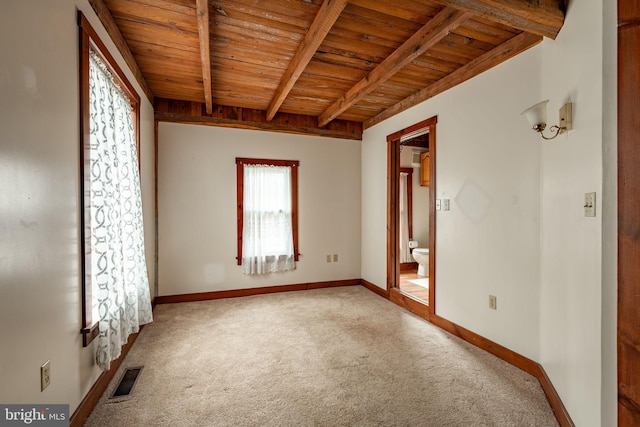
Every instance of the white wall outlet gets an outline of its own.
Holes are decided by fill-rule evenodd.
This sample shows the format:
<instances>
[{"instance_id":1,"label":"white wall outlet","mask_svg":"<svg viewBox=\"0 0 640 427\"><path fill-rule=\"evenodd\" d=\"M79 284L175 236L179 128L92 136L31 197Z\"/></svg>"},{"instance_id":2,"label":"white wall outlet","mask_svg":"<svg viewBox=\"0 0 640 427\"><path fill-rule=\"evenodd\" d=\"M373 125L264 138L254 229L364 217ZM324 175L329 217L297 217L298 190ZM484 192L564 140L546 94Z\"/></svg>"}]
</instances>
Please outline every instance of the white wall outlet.
<instances>
[{"instance_id":1,"label":"white wall outlet","mask_svg":"<svg viewBox=\"0 0 640 427\"><path fill-rule=\"evenodd\" d=\"M443 199L443 210L445 211L449 211L450 209L450 199Z\"/></svg>"},{"instance_id":2,"label":"white wall outlet","mask_svg":"<svg viewBox=\"0 0 640 427\"><path fill-rule=\"evenodd\" d=\"M49 385L51 380L50 373L50 362L48 359L48 361L44 363L41 367L41 391L44 391Z\"/></svg>"},{"instance_id":3,"label":"white wall outlet","mask_svg":"<svg viewBox=\"0 0 640 427\"><path fill-rule=\"evenodd\" d=\"M333 254L333 262L338 262L338 254Z\"/></svg>"},{"instance_id":4,"label":"white wall outlet","mask_svg":"<svg viewBox=\"0 0 640 427\"><path fill-rule=\"evenodd\" d=\"M587 217L595 217L596 215L596 195L595 191L590 193L585 193L584 206L584 216Z\"/></svg>"},{"instance_id":5,"label":"white wall outlet","mask_svg":"<svg viewBox=\"0 0 640 427\"><path fill-rule=\"evenodd\" d=\"M489 295L489 308L495 310L497 310L497 297L493 295Z\"/></svg>"},{"instance_id":6,"label":"white wall outlet","mask_svg":"<svg viewBox=\"0 0 640 427\"><path fill-rule=\"evenodd\" d=\"M331 262L332 258L333 257L329 254L327 255L326 256L326 262L329 263Z\"/></svg>"}]
</instances>

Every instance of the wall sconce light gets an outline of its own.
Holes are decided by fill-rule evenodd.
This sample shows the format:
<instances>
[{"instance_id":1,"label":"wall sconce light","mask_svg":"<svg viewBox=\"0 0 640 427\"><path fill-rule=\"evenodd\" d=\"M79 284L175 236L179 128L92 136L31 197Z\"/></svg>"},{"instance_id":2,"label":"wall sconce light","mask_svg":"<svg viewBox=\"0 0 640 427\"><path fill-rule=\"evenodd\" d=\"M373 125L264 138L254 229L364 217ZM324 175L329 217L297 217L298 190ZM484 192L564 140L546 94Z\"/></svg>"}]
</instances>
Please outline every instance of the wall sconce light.
<instances>
[{"instance_id":1,"label":"wall sconce light","mask_svg":"<svg viewBox=\"0 0 640 427\"><path fill-rule=\"evenodd\" d=\"M546 106L549 100L546 100L536 104L521 113L527 118L531 125L533 130L539 132L541 137L546 140L549 140L554 138L565 131L568 131L572 129L572 103L567 103L562 106L559 111L559 124L550 127L550 131L555 132L552 136L548 137L542 134L546 127Z\"/></svg>"}]
</instances>

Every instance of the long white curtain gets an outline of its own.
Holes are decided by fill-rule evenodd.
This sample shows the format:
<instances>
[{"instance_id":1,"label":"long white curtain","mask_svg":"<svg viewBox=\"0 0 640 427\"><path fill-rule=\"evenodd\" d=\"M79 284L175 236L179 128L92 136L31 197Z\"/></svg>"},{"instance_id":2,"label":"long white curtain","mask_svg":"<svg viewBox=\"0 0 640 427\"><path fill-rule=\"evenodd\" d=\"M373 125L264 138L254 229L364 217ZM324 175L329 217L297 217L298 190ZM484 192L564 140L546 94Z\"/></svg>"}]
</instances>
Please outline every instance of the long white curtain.
<instances>
[{"instance_id":1,"label":"long white curtain","mask_svg":"<svg viewBox=\"0 0 640 427\"><path fill-rule=\"evenodd\" d=\"M242 269L244 274L252 275L291 270L295 269L292 222L291 187L291 168L286 166L252 165L244 164L243 187L243 227L242 250Z\"/></svg>"},{"instance_id":2,"label":"long white curtain","mask_svg":"<svg viewBox=\"0 0 640 427\"><path fill-rule=\"evenodd\" d=\"M408 177L408 173L400 172L400 192L399 196L400 218L400 237L399 241L400 245L400 262L403 263L414 262L410 252L409 243L409 237L408 204L408 182L407 184Z\"/></svg>"},{"instance_id":3,"label":"long white curtain","mask_svg":"<svg viewBox=\"0 0 640 427\"><path fill-rule=\"evenodd\" d=\"M111 361L120 356L122 345L126 343L129 335L139 331L139 326L152 321L152 314L147 270L145 258L141 195L136 143L130 102L120 88L116 86L109 72L97 56L91 51L90 62L90 148L89 152L91 216L91 274L94 305L93 319L99 319L96 360L101 369L108 370Z\"/></svg>"}]
</instances>

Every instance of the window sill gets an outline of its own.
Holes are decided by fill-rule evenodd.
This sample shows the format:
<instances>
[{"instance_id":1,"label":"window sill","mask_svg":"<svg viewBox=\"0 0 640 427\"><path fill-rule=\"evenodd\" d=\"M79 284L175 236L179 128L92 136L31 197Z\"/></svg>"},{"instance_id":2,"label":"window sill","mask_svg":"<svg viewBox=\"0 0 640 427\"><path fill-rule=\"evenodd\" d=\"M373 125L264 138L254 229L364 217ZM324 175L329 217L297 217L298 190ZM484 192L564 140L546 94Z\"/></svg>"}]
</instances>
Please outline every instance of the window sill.
<instances>
[{"instance_id":1,"label":"window sill","mask_svg":"<svg viewBox=\"0 0 640 427\"><path fill-rule=\"evenodd\" d=\"M81 329L81 333L83 336L83 347L87 347L98 335L99 333L98 322L95 322L94 324L89 327L84 327L86 328Z\"/></svg>"}]
</instances>

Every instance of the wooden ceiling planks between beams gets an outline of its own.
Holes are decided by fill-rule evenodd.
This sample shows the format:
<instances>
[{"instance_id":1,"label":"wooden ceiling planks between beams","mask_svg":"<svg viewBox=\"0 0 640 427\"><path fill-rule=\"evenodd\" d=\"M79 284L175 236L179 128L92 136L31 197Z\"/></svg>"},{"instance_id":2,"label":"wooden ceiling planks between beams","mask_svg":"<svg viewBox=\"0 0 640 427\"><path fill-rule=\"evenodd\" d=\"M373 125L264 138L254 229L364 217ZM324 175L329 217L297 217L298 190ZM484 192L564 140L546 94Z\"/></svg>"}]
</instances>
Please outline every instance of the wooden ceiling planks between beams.
<instances>
[{"instance_id":1,"label":"wooden ceiling planks between beams","mask_svg":"<svg viewBox=\"0 0 640 427\"><path fill-rule=\"evenodd\" d=\"M313 0L313 5L287 0L269 0L269 6L255 6L254 0L235 0L228 5L235 13L216 15L217 4L228 4L219 0L88 0L149 99L175 98L199 104L201 117L182 117L179 111L165 111L167 120L187 119L194 123L241 128L246 120L249 128L282 132L288 126L296 133L355 138L359 133L352 123L369 127L468 79L538 43L541 35L555 37L564 22L564 0L395 0L393 6L380 0ZM233 105L244 113L238 117L220 115L220 104ZM442 18L448 13L460 14L461 23ZM260 13L258 23L246 7ZM179 5L181 15L173 19ZM349 130L340 127L349 122ZM430 35L427 25L434 26ZM408 17L410 22L399 22Z\"/></svg>"},{"instance_id":2,"label":"wooden ceiling planks between beams","mask_svg":"<svg viewBox=\"0 0 640 427\"><path fill-rule=\"evenodd\" d=\"M90 5L96 14L127 65L148 99L153 105L154 101L154 96L139 67L128 45L118 27L111 13L102 0L89 0Z\"/></svg>"},{"instance_id":3,"label":"wooden ceiling planks between beams","mask_svg":"<svg viewBox=\"0 0 640 427\"><path fill-rule=\"evenodd\" d=\"M433 97L489 69L534 46L542 41L542 36L536 34L526 33L522 33L501 44L429 86L406 98L375 116L363 122L365 130L393 116Z\"/></svg>"},{"instance_id":4,"label":"wooden ceiling planks between beams","mask_svg":"<svg viewBox=\"0 0 640 427\"><path fill-rule=\"evenodd\" d=\"M565 13L565 0L538 0L534 1L528 0L434 0L443 5L468 11L487 19L530 33L555 39L563 25Z\"/></svg>"},{"instance_id":5,"label":"wooden ceiling planks between beams","mask_svg":"<svg viewBox=\"0 0 640 427\"><path fill-rule=\"evenodd\" d=\"M200 49L200 53L202 68L202 75L204 95L206 110L208 114L212 113L213 106L212 93L211 70L210 49L209 15L208 0L196 0L196 8L197 18Z\"/></svg>"},{"instance_id":6,"label":"wooden ceiling planks between beams","mask_svg":"<svg viewBox=\"0 0 640 427\"><path fill-rule=\"evenodd\" d=\"M320 46L347 4L348 0L325 0L319 11L306 34L302 42L299 46L293 59L286 70L267 111L267 120L272 120L300 76L305 69Z\"/></svg>"},{"instance_id":7,"label":"wooden ceiling planks between beams","mask_svg":"<svg viewBox=\"0 0 640 427\"><path fill-rule=\"evenodd\" d=\"M454 29L471 17L471 13L448 7L440 12L383 61L364 78L349 90L339 99L322 113L318 118L319 126L324 126L348 109L391 77L445 37Z\"/></svg>"}]
</instances>

